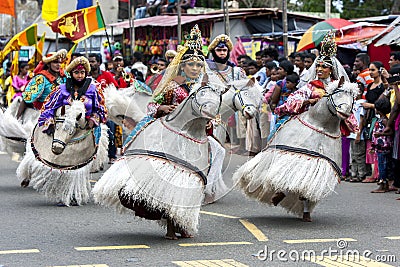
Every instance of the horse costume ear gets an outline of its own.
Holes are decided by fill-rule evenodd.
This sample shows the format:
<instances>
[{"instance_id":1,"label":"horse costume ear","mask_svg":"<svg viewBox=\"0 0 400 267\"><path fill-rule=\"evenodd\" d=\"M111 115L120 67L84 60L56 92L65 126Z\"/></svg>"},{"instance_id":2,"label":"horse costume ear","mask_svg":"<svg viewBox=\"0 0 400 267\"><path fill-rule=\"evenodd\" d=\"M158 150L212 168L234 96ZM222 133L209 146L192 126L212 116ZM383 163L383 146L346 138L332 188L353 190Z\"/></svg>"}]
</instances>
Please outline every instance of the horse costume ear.
<instances>
[{"instance_id":1,"label":"horse costume ear","mask_svg":"<svg viewBox=\"0 0 400 267\"><path fill-rule=\"evenodd\" d=\"M77 122L78 121L81 119L82 115L82 113L79 113L76 118Z\"/></svg>"},{"instance_id":2,"label":"horse costume ear","mask_svg":"<svg viewBox=\"0 0 400 267\"><path fill-rule=\"evenodd\" d=\"M202 80L201 85L202 87L207 85L209 81L209 77L207 73L205 73Z\"/></svg>"},{"instance_id":3,"label":"horse costume ear","mask_svg":"<svg viewBox=\"0 0 400 267\"><path fill-rule=\"evenodd\" d=\"M252 87L253 86L254 86L256 80L255 77L253 77L249 79L246 86Z\"/></svg>"},{"instance_id":4,"label":"horse costume ear","mask_svg":"<svg viewBox=\"0 0 400 267\"><path fill-rule=\"evenodd\" d=\"M341 76L341 77L338 84L338 88L339 88L343 85L345 81L344 76Z\"/></svg>"}]
</instances>

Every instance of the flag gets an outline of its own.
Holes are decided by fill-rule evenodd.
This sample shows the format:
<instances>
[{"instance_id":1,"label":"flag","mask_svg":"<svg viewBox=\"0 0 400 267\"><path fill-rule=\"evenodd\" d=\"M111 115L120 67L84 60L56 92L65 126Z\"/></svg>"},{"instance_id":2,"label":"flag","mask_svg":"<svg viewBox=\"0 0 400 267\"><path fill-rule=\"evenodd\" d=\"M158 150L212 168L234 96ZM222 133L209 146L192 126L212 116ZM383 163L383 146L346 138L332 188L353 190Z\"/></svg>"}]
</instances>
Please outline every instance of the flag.
<instances>
[{"instance_id":1,"label":"flag","mask_svg":"<svg viewBox=\"0 0 400 267\"><path fill-rule=\"evenodd\" d=\"M14 59L13 57L11 68L10 67L11 76L14 77L16 75L18 75L19 69L19 51L16 51L14 54Z\"/></svg>"},{"instance_id":2,"label":"flag","mask_svg":"<svg viewBox=\"0 0 400 267\"><path fill-rule=\"evenodd\" d=\"M16 17L15 10L15 5L14 0L1 0L0 3L0 14L8 14L14 17Z\"/></svg>"},{"instance_id":3,"label":"flag","mask_svg":"<svg viewBox=\"0 0 400 267\"><path fill-rule=\"evenodd\" d=\"M36 50L37 54L37 58L40 60L41 59L43 55L43 50L45 41L45 37L46 33L45 31L42 36L38 42L37 45Z\"/></svg>"},{"instance_id":4,"label":"flag","mask_svg":"<svg viewBox=\"0 0 400 267\"><path fill-rule=\"evenodd\" d=\"M2 62L7 55L11 52L14 51L19 50L21 46L30 46L36 44L37 40L37 24L34 24L17 34L9 41L1 52L0 55L0 62Z\"/></svg>"},{"instance_id":5,"label":"flag","mask_svg":"<svg viewBox=\"0 0 400 267\"><path fill-rule=\"evenodd\" d=\"M44 0L42 6L42 19L46 21L51 21L55 20L58 16L58 0Z\"/></svg>"},{"instance_id":6,"label":"flag","mask_svg":"<svg viewBox=\"0 0 400 267\"><path fill-rule=\"evenodd\" d=\"M106 28L102 16L101 11L99 6L93 6L91 7L82 9L67 13L62 15L55 20L47 23L51 28L53 32L59 33L63 35L74 42L77 43L89 37L94 33Z\"/></svg>"},{"instance_id":7,"label":"flag","mask_svg":"<svg viewBox=\"0 0 400 267\"><path fill-rule=\"evenodd\" d=\"M77 3L76 9L81 9L89 7L93 5L93 1L91 0L78 0Z\"/></svg>"},{"instance_id":8,"label":"flag","mask_svg":"<svg viewBox=\"0 0 400 267\"><path fill-rule=\"evenodd\" d=\"M36 50L34 54L30 60L29 60L28 64L30 68L31 69L33 70L36 66L37 63L40 62L43 56L43 51L45 40L45 33L46 35L45 31L42 36L39 41L38 41L36 46Z\"/></svg>"},{"instance_id":9,"label":"flag","mask_svg":"<svg viewBox=\"0 0 400 267\"><path fill-rule=\"evenodd\" d=\"M64 64L63 68L64 68L71 62L72 56L72 55L75 51L78 44L76 42L68 52L66 57L66 61L62 64Z\"/></svg>"}]
</instances>

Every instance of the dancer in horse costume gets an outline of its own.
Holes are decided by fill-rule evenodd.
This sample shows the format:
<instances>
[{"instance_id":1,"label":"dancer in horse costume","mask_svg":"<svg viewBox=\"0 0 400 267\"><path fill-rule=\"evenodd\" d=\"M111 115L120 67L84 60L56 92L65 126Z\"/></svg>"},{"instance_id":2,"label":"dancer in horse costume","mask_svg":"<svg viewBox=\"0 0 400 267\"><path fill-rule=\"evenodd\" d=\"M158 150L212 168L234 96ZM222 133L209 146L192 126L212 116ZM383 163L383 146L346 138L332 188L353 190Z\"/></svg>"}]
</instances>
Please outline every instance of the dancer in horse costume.
<instances>
[{"instance_id":1,"label":"dancer in horse costume","mask_svg":"<svg viewBox=\"0 0 400 267\"><path fill-rule=\"evenodd\" d=\"M31 133L37 121L42 106L44 101L50 92L60 84L65 83L65 76L63 71L60 67L60 63L66 59L67 50L63 49L55 53L55 52L47 54L38 65L34 71L35 75L27 84L21 97L16 97L5 112L0 111L0 144L4 145L3 149L11 155L18 153L22 159L25 149L25 144ZM28 186L28 182L24 180L21 184L22 188Z\"/></svg>"},{"instance_id":2,"label":"dancer in horse costume","mask_svg":"<svg viewBox=\"0 0 400 267\"><path fill-rule=\"evenodd\" d=\"M61 67L61 63L63 63L66 59L67 51L64 49L62 49L57 52L53 52L46 55L34 70L35 76L30 80L25 89L22 95L24 100L22 101L17 114L17 119L21 116L27 107L33 107L38 110L40 110L45 100L50 93L59 85L65 83L66 77L64 71Z\"/></svg>"},{"instance_id":3,"label":"dancer in horse costume","mask_svg":"<svg viewBox=\"0 0 400 267\"><path fill-rule=\"evenodd\" d=\"M357 84L346 82L339 84L339 79L349 80L344 69L335 56L336 52L336 46L333 34L328 34L324 39L321 45L320 55L315 61L309 71L308 84L291 94L283 105L274 110L282 118L277 122L276 130L271 135L267 146L261 153L238 169L233 178L248 197L254 198L261 202L275 206L279 204L289 212L303 216L303 221L311 222L310 212L318 202L333 191L341 176L340 168L341 164L341 129L357 131L358 126L355 120L350 118L353 101L358 92Z\"/></svg>"},{"instance_id":4,"label":"dancer in horse costume","mask_svg":"<svg viewBox=\"0 0 400 267\"><path fill-rule=\"evenodd\" d=\"M67 78L66 83L58 86L47 98L38 121L38 125L32 136L29 152L25 156L17 170L17 177L30 180L32 187L45 194L48 199L58 201L58 206L80 205L88 202L90 197L90 186L89 181L91 165L94 157L100 155L95 143L93 129L101 123L105 123L107 111L105 107L102 92L91 78L87 77L90 71L89 61L84 57L77 57L66 67L66 71L70 73L71 77ZM106 129L102 129L102 138L107 140ZM105 148L103 154L107 153ZM68 113L73 115L68 117Z\"/></svg>"},{"instance_id":5,"label":"dancer in horse costume","mask_svg":"<svg viewBox=\"0 0 400 267\"><path fill-rule=\"evenodd\" d=\"M202 44L201 33L197 25L191 30L190 37L183 47L179 48L177 54L166 70L162 80L154 93L154 99L149 105L149 113L133 130L124 148L126 154L113 165L96 184L93 190L96 201L103 205L111 206L121 211L127 208L134 211L136 216L151 220L158 220L167 227L166 239L177 239L176 233L185 238L190 237L197 232L200 208L203 197L203 191L207 178L204 169L208 169L208 143L205 128L207 120L216 115L220 106L221 97L219 91L209 86L199 87L205 72L205 58L201 50Z\"/></svg>"}]
</instances>

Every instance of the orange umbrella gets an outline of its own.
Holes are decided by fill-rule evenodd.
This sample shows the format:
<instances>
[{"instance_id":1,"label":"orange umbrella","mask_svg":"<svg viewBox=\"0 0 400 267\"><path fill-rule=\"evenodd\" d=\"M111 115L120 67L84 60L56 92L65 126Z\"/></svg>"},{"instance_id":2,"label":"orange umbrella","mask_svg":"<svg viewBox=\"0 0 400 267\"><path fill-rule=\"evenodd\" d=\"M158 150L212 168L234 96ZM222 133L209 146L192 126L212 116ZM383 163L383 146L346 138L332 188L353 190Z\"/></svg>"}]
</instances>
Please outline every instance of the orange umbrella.
<instances>
[{"instance_id":1,"label":"orange umbrella","mask_svg":"<svg viewBox=\"0 0 400 267\"><path fill-rule=\"evenodd\" d=\"M303 34L302 38L298 44L297 51L301 51L314 48L318 46L323 39L327 32L333 30L337 30L343 27L348 26L354 24L354 23L344 19L335 18L331 18L320 22L314 25L310 28Z\"/></svg>"}]
</instances>

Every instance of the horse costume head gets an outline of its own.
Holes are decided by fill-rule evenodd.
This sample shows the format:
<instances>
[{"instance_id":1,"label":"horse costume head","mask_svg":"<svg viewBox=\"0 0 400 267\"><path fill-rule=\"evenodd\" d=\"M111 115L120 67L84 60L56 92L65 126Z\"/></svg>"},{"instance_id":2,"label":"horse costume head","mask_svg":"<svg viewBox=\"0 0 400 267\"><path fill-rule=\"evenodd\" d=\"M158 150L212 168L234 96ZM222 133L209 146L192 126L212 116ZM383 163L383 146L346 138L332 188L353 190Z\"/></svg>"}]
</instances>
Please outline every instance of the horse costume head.
<instances>
[{"instance_id":1,"label":"horse costume head","mask_svg":"<svg viewBox=\"0 0 400 267\"><path fill-rule=\"evenodd\" d=\"M52 145L52 152L57 155L61 154L64 150L68 142L70 142L78 130L84 130L86 125L85 116L85 108L84 103L78 100L72 102L71 106L64 106L58 109L56 115L56 125Z\"/></svg>"},{"instance_id":2,"label":"horse costume head","mask_svg":"<svg viewBox=\"0 0 400 267\"><path fill-rule=\"evenodd\" d=\"M356 83L344 82L343 76L341 79L333 82L326 89L327 93L326 97L328 98L328 103L327 101L328 109L331 114L338 117L339 119L344 120L349 117L352 113L352 111L354 100L359 92L358 86Z\"/></svg>"},{"instance_id":3,"label":"horse costume head","mask_svg":"<svg viewBox=\"0 0 400 267\"><path fill-rule=\"evenodd\" d=\"M224 94L223 101L225 98L225 94L228 98L231 94L231 101L232 105L231 108L235 111L240 111L246 119L250 119L254 117L257 113L258 107L261 102L262 98L262 93L261 95L262 88L254 78L249 79L245 79L241 80L233 81L228 84L229 90Z\"/></svg>"}]
</instances>

